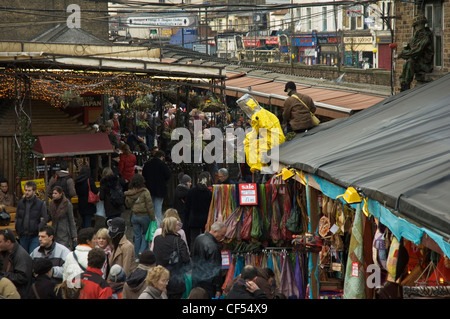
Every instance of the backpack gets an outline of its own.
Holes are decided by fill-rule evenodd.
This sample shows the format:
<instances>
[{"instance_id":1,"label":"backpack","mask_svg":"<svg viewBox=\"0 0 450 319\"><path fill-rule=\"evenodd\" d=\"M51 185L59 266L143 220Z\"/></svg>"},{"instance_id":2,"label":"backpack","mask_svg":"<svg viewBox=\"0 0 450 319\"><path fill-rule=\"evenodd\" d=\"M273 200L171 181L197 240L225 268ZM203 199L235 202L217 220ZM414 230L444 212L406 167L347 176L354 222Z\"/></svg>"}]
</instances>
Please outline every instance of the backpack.
<instances>
[{"instance_id":1,"label":"backpack","mask_svg":"<svg viewBox=\"0 0 450 319\"><path fill-rule=\"evenodd\" d=\"M55 175L54 183L52 187L52 191L55 186L59 186L62 188L64 193L67 198L70 198L69 193L69 189L67 184L67 180L72 177L68 176L65 176L61 177L57 175Z\"/></svg>"},{"instance_id":2,"label":"backpack","mask_svg":"<svg viewBox=\"0 0 450 319\"><path fill-rule=\"evenodd\" d=\"M110 188L110 200L111 204L115 207L119 207L125 204L125 195L121 186L119 183L117 183L113 186L115 187Z\"/></svg>"}]
</instances>

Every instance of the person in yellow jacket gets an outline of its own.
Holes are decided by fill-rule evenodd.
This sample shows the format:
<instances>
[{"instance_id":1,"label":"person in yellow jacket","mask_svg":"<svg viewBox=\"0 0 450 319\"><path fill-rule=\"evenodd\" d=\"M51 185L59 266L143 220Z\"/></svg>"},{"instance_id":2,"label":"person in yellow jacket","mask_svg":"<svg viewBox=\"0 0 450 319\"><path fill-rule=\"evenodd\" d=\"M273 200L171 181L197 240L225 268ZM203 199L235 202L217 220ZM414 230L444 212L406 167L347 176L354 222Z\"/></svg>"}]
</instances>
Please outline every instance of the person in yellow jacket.
<instances>
[{"instance_id":1,"label":"person in yellow jacket","mask_svg":"<svg viewBox=\"0 0 450 319\"><path fill-rule=\"evenodd\" d=\"M252 173L257 171L261 172L265 168L269 168L268 159L265 158L267 152L274 147L285 142L285 137L278 118L274 114L260 106L256 100L250 94L246 94L236 101L238 105L251 120L251 124L252 130L246 134L244 143L246 159Z\"/></svg>"}]
</instances>

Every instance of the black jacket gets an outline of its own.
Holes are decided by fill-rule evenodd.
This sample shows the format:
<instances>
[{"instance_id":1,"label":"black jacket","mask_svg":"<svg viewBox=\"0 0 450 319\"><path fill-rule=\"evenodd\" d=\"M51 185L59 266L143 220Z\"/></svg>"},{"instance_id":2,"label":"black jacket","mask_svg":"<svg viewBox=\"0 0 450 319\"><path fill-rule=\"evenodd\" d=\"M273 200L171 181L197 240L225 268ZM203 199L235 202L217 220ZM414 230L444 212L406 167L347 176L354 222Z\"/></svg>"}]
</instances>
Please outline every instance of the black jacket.
<instances>
[{"instance_id":1,"label":"black jacket","mask_svg":"<svg viewBox=\"0 0 450 319\"><path fill-rule=\"evenodd\" d=\"M186 186L188 185L180 184L176 187L174 194L173 203L173 208L177 210L178 213L182 223L185 224L185 220L184 209L187 195L190 189Z\"/></svg>"},{"instance_id":2,"label":"black jacket","mask_svg":"<svg viewBox=\"0 0 450 319\"><path fill-rule=\"evenodd\" d=\"M171 176L171 172L169 168L165 162L158 158L153 157L148 161L144 164L142 174L146 181L146 185L152 196L164 198L166 196L168 189L167 183Z\"/></svg>"},{"instance_id":3,"label":"black jacket","mask_svg":"<svg viewBox=\"0 0 450 319\"><path fill-rule=\"evenodd\" d=\"M215 293L222 290L221 288L223 283L221 274L222 260L220 243L208 232L200 235L196 238L193 246L191 255L192 263L192 279L193 287L199 286L207 290L210 298L214 297Z\"/></svg>"},{"instance_id":4,"label":"black jacket","mask_svg":"<svg viewBox=\"0 0 450 319\"><path fill-rule=\"evenodd\" d=\"M167 287L167 294L181 294L186 290L184 274L190 270L190 258L186 244L180 236L172 234L169 234L165 236L159 235L154 238L154 251L157 265L161 265L170 271L170 276L169 283ZM178 249L179 255L179 263L174 265L169 265L170 253Z\"/></svg>"},{"instance_id":5,"label":"black jacket","mask_svg":"<svg viewBox=\"0 0 450 319\"><path fill-rule=\"evenodd\" d=\"M186 202L184 210L184 214L186 222L186 226L189 228L204 228L206 224L209 212L209 210L212 198L212 193L207 187L200 184L190 189L188 193L186 198Z\"/></svg>"},{"instance_id":6,"label":"black jacket","mask_svg":"<svg viewBox=\"0 0 450 319\"><path fill-rule=\"evenodd\" d=\"M266 294L263 290L259 289L256 290L252 293L246 289L246 284L244 279L240 278L234 283L234 284L226 297L226 299L268 299Z\"/></svg>"},{"instance_id":7,"label":"black jacket","mask_svg":"<svg viewBox=\"0 0 450 319\"><path fill-rule=\"evenodd\" d=\"M19 200L16 211L15 223L15 227L16 231L19 236L29 236L34 237L38 236L39 228L47 223L48 219L47 210L45 202L41 200L34 195L31 199L23 198ZM26 207L27 203L30 204L29 214L30 215L26 216ZM29 222L26 221L28 217ZM44 220L40 221L42 217Z\"/></svg>"},{"instance_id":8,"label":"black jacket","mask_svg":"<svg viewBox=\"0 0 450 319\"><path fill-rule=\"evenodd\" d=\"M3 272L4 277L5 277L12 281L16 287L23 300L29 297L32 279L32 260L30 256L26 250L16 241L12 253L8 256L2 252L0 256L1 261L0 263L4 267L0 269L5 269L10 263L10 268L8 272Z\"/></svg>"},{"instance_id":9,"label":"black jacket","mask_svg":"<svg viewBox=\"0 0 450 319\"><path fill-rule=\"evenodd\" d=\"M32 289L34 288L30 289L30 294L29 299L62 299L60 293L58 297L55 291L56 282L46 274L44 274L36 277L34 285L36 292ZM37 292L38 296L35 296Z\"/></svg>"},{"instance_id":10,"label":"black jacket","mask_svg":"<svg viewBox=\"0 0 450 319\"><path fill-rule=\"evenodd\" d=\"M89 192L88 183L88 177L89 181L90 188L93 193L98 194L99 191L95 184L94 179L85 175L79 175L75 181L75 187L78 198L78 208L81 215L94 215L96 212L96 205L88 202L88 190Z\"/></svg>"},{"instance_id":11,"label":"black jacket","mask_svg":"<svg viewBox=\"0 0 450 319\"><path fill-rule=\"evenodd\" d=\"M101 179L100 184L100 189L99 198L104 201L105 214L107 217L116 216L122 214L125 210L125 206L123 205L117 207L112 204L110 198L110 191L113 187L118 186L123 189L118 176L114 175L109 175Z\"/></svg>"}]
</instances>

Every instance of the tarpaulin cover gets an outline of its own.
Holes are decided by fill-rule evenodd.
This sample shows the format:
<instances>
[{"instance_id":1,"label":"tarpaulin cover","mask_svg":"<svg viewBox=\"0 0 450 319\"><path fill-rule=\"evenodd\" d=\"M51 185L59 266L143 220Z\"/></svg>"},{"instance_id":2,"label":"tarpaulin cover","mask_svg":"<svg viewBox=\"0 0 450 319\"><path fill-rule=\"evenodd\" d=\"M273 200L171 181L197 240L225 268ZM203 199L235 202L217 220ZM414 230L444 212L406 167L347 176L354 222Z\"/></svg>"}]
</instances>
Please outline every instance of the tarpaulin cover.
<instances>
[{"instance_id":1,"label":"tarpaulin cover","mask_svg":"<svg viewBox=\"0 0 450 319\"><path fill-rule=\"evenodd\" d=\"M446 75L438 80L395 95L373 106L347 118L339 119L322 124L306 133L297 136L293 140L280 145L279 150L279 162L315 175L345 188L351 186L360 188L366 196L390 208L397 215L421 227L428 229L445 238L450 238L450 75Z\"/></svg>"},{"instance_id":2,"label":"tarpaulin cover","mask_svg":"<svg viewBox=\"0 0 450 319\"><path fill-rule=\"evenodd\" d=\"M39 136L36 141L32 149L32 152L43 157L57 157L70 156L96 154L113 153L113 148L106 133L89 133L87 134L55 135L56 136Z\"/></svg>"}]
</instances>

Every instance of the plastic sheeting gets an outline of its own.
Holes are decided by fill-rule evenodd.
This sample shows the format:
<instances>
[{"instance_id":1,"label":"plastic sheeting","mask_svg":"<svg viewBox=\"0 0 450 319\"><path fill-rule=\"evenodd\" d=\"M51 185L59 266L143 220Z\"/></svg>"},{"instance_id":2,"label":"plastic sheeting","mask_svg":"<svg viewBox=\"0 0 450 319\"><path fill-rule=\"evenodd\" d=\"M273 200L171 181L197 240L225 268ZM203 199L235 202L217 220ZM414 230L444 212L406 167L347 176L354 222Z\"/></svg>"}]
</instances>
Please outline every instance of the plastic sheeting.
<instances>
[{"instance_id":1,"label":"plastic sheeting","mask_svg":"<svg viewBox=\"0 0 450 319\"><path fill-rule=\"evenodd\" d=\"M331 121L300 135L279 147L279 162L315 175L342 187L344 191L349 186L360 187L365 196L377 202L376 207L369 208L377 214L385 213L384 224L390 228L394 227L397 233L413 229L416 243L425 231L437 242L448 256L450 249L447 241L450 236L450 211L448 204L450 192L450 75L425 85L400 93L348 118Z\"/></svg>"}]
</instances>

